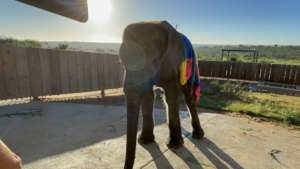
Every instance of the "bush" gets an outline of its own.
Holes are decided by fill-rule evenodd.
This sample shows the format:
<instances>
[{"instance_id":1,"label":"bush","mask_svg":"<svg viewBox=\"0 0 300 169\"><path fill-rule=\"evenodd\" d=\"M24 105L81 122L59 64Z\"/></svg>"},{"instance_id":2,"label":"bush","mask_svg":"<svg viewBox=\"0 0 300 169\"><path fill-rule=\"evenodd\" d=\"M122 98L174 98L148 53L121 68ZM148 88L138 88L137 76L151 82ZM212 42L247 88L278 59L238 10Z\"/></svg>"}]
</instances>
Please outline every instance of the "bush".
<instances>
[{"instance_id":1,"label":"bush","mask_svg":"<svg viewBox=\"0 0 300 169\"><path fill-rule=\"evenodd\" d=\"M226 81L212 80L203 80L202 83L203 83L202 88L202 94L207 95L220 95L228 97L241 97L243 94L244 88L245 88L241 82Z\"/></svg>"},{"instance_id":2,"label":"bush","mask_svg":"<svg viewBox=\"0 0 300 169\"><path fill-rule=\"evenodd\" d=\"M60 45L59 43L57 47L56 48L56 49L65 50L69 47L68 44L62 43Z\"/></svg>"},{"instance_id":3,"label":"bush","mask_svg":"<svg viewBox=\"0 0 300 169\"><path fill-rule=\"evenodd\" d=\"M289 110L287 112L286 110L283 114L283 119L284 123L289 124L296 125L300 125L300 114L297 114L296 112Z\"/></svg>"},{"instance_id":4,"label":"bush","mask_svg":"<svg viewBox=\"0 0 300 169\"><path fill-rule=\"evenodd\" d=\"M221 91L225 96L230 97L238 97L242 96L244 89L242 85L242 83L238 82L234 82L226 81L221 87Z\"/></svg>"},{"instance_id":5,"label":"bush","mask_svg":"<svg viewBox=\"0 0 300 169\"><path fill-rule=\"evenodd\" d=\"M42 46L42 45L39 41L31 40L19 40L11 38L0 38L0 44L8 45L16 47L33 48L41 48Z\"/></svg>"}]
</instances>

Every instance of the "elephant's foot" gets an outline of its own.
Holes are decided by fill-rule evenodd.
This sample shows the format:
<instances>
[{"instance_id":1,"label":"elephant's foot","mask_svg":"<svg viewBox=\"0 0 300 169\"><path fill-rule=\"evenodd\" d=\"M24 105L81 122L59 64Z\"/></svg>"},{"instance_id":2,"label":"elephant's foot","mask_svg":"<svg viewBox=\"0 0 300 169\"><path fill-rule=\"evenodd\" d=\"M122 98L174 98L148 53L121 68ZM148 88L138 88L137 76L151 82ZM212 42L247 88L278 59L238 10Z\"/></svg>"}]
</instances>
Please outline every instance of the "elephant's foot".
<instances>
[{"instance_id":1,"label":"elephant's foot","mask_svg":"<svg viewBox=\"0 0 300 169\"><path fill-rule=\"evenodd\" d=\"M192 133L192 137L195 139L202 139L204 136L204 132L202 128L198 129L200 130L194 130Z\"/></svg>"},{"instance_id":2,"label":"elephant's foot","mask_svg":"<svg viewBox=\"0 0 300 169\"><path fill-rule=\"evenodd\" d=\"M180 136L176 137L170 138L169 143L166 145L170 148L175 148L175 149L180 147L184 144L184 140L183 140L182 136Z\"/></svg>"},{"instance_id":3,"label":"elephant's foot","mask_svg":"<svg viewBox=\"0 0 300 169\"><path fill-rule=\"evenodd\" d=\"M142 144L149 144L154 142L155 140L155 138L153 134L148 135L144 134L141 134L138 140L139 143Z\"/></svg>"}]
</instances>

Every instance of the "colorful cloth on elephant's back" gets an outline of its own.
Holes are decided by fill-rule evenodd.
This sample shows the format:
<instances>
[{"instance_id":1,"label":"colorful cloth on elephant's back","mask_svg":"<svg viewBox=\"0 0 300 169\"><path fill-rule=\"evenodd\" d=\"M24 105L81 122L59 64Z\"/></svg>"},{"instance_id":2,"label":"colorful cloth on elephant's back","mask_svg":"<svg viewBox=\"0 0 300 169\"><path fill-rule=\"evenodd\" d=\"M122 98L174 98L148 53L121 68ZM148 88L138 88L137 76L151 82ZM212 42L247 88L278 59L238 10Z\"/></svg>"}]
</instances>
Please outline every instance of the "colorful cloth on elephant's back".
<instances>
[{"instance_id":1,"label":"colorful cloth on elephant's back","mask_svg":"<svg viewBox=\"0 0 300 169\"><path fill-rule=\"evenodd\" d=\"M200 86L200 75L198 67L197 60L193 47L189 39L184 35L182 35L182 40L184 48L184 53L183 60L180 65L180 83L183 87L183 85L187 85L187 83L192 86L193 92L192 90L194 97L195 95L196 102L198 102L200 98L201 87Z\"/></svg>"}]
</instances>

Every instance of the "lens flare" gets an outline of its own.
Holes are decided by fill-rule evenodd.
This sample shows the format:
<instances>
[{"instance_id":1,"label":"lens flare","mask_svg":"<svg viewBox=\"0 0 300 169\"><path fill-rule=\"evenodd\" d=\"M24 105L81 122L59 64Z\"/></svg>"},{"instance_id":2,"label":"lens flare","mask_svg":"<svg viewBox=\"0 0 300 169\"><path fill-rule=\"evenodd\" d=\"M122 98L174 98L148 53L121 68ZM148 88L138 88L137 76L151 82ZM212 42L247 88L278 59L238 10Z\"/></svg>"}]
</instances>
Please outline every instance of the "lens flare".
<instances>
[{"instance_id":1,"label":"lens flare","mask_svg":"<svg viewBox=\"0 0 300 169\"><path fill-rule=\"evenodd\" d=\"M105 24L110 20L112 11L112 5L111 0L88 0L89 15L89 19L92 24L101 25Z\"/></svg>"}]
</instances>

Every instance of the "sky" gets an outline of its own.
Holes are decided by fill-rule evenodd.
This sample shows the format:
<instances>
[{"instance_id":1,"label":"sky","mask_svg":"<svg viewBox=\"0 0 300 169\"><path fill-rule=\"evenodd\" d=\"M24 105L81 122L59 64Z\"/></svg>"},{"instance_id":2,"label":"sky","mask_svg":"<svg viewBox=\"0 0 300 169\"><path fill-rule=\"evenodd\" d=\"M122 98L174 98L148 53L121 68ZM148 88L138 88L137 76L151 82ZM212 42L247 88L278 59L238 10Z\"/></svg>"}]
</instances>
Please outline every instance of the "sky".
<instances>
[{"instance_id":1,"label":"sky","mask_svg":"<svg viewBox=\"0 0 300 169\"><path fill-rule=\"evenodd\" d=\"M264 45L300 45L300 1L296 0L89 0L93 6L89 6L91 10L90 19L87 23L82 23L75 21L11 0L1 1L0 10L0 36L22 39L31 39L43 41L71 41L94 42L121 42L122 34L125 27L130 23L147 20L168 20L173 26L177 25L179 31L187 35L193 43L204 44L241 44Z\"/></svg>"}]
</instances>

